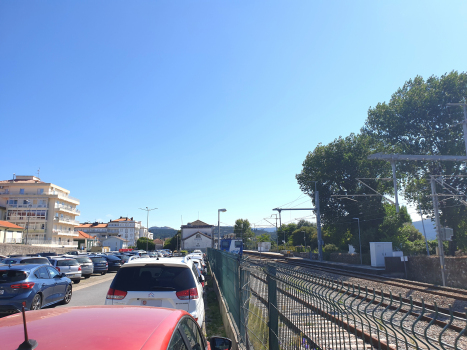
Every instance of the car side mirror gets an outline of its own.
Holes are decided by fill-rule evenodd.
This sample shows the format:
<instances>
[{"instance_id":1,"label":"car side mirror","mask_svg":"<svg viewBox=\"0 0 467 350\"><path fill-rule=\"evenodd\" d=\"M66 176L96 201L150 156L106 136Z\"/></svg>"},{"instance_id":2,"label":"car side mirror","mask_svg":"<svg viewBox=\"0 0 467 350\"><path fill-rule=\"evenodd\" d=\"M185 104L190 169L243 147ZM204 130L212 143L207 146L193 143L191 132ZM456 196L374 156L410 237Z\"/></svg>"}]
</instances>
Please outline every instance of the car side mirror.
<instances>
[{"instance_id":1,"label":"car side mirror","mask_svg":"<svg viewBox=\"0 0 467 350\"><path fill-rule=\"evenodd\" d=\"M200 275L198 279L200 283L204 282L205 281L204 276Z\"/></svg>"},{"instance_id":2,"label":"car side mirror","mask_svg":"<svg viewBox=\"0 0 467 350\"><path fill-rule=\"evenodd\" d=\"M66 277L68 276L64 273L60 273L59 276L61 278Z\"/></svg>"},{"instance_id":3,"label":"car side mirror","mask_svg":"<svg viewBox=\"0 0 467 350\"><path fill-rule=\"evenodd\" d=\"M230 339L221 337L211 337L210 340L210 346L211 350L230 350L232 345L232 341Z\"/></svg>"}]
</instances>

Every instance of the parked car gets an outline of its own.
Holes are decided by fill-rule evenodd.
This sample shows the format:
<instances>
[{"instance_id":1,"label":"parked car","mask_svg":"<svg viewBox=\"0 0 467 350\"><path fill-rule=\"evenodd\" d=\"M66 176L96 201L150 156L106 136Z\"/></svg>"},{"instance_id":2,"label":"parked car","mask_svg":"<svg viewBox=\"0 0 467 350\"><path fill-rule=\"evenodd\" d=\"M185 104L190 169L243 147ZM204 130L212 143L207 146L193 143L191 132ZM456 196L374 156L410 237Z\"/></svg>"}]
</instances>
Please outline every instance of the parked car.
<instances>
[{"instance_id":1,"label":"parked car","mask_svg":"<svg viewBox=\"0 0 467 350\"><path fill-rule=\"evenodd\" d=\"M205 310L204 312L203 287L198 276L198 271L191 260L161 258L160 260L148 258L131 261L122 266L113 280L107 295L105 305L131 305L165 307L185 310L191 314L197 321L200 326L204 320Z\"/></svg>"},{"instance_id":2,"label":"parked car","mask_svg":"<svg viewBox=\"0 0 467 350\"><path fill-rule=\"evenodd\" d=\"M43 307L57 303L68 304L72 297L72 291L71 280L50 266L41 264L32 264L28 265L0 266L0 315L5 315L15 313L20 310L24 301L26 310L37 310ZM2 348L4 348L4 342L7 338L0 336L2 340Z\"/></svg>"},{"instance_id":3,"label":"parked car","mask_svg":"<svg viewBox=\"0 0 467 350\"><path fill-rule=\"evenodd\" d=\"M69 278L76 284L80 283L82 275L82 269L80 265L76 259L72 258L61 258L57 257L55 258L51 258L50 261L51 264L58 272L63 273Z\"/></svg>"},{"instance_id":4,"label":"parked car","mask_svg":"<svg viewBox=\"0 0 467 350\"><path fill-rule=\"evenodd\" d=\"M193 349L230 350L232 342L228 338L212 337L208 343L194 319L186 311L163 308L130 307L120 306L93 306L91 307L71 307L55 309L46 309L27 314L27 328L29 339L34 339L37 343L37 349L46 350L53 350L65 348L69 350L96 349L141 349L145 350L154 349L162 350L173 349ZM13 315L0 319L0 339L2 339L2 349L17 349L24 340L24 329L21 315ZM79 341L70 341L71 331L78 329L86 337L80 337ZM112 336L105 337L101 336L106 333L112 328ZM59 332L43 331L47 329L63 329ZM131 331L131 337L127 335ZM61 328L66 325L65 329Z\"/></svg>"},{"instance_id":5,"label":"parked car","mask_svg":"<svg viewBox=\"0 0 467 350\"><path fill-rule=\"evenodd\" d=\"M74 259L80 264L81 268L82 276L85 278L89 278L92 274L94 271L94 267L93 262L88 256L84 255L79 255L81 256L75 256Z\"/></svg>"},{"instance_id":6,"label":"parked car","mask_svg":"<svg viewBox=\"0 0 467 350\"><path fill-rule=\"evenodd\" d=\"M107 260L108 266L108 272L114 271L118 271L121 267L123 265L122 263L122 259L113 255L103 255L102 257Z\"/></svg>"},{"instance_id":7,"label":"parked car","mask_svg":"<svg viewBox=\"0 0 467 350\"><path fill-rule=\"evenodd\" d=\"M106 259L104 257L100 256L89 256L93 263L94 269L93 268L93 273L100 273L101 275L105 275L108 271L108 263Z\"/></svg>"},{"instance_id":8,"label":"parked car","mask_svg":"<svg viewBox=\"0 0 467 350\"><path fill-rule=\"evenodd\" d=\"M7 258L3 259L3 264L40 264L51 265L48 259L44 257L38 257L20 256L22 257Z\"/></svg>"},{"instance_id":9,"label":"parked car","mask_svg":"<svg viewBox=\"0 0 467 350\"><path fill-rule=\"evenodd\" d=\"M38 256L44 257L48 257L59 256L59 254L55 252L43 252L38 254L40 255Z\"/></svg>"}]
</instances>

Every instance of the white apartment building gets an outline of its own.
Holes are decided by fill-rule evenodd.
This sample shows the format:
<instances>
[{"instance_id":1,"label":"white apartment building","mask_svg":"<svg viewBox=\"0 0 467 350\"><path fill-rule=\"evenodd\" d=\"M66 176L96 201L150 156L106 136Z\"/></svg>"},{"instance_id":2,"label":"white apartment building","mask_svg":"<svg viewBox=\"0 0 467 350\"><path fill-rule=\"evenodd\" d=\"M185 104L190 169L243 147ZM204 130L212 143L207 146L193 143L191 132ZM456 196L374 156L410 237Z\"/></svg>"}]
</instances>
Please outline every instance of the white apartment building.
<instances>
[{"instance_id":1,"label":"white apartment building","mask_svg":"<svg viewBox=\"0 0 467 350\"><path fill-rule=\"evenodd\" d=\"M132 216L131 218L125 217L120 217L119 219L111 220L107 225L107 231L108 237L117 236L123 238L127 241L127 246L135 246L137 241L140 236L140 231L142 227L141 221L135 221Z\"/></svg>"},{"instance_id":2,"label":"white apartment building","mask_svg":"<svg viewBox=\"0 0 467 350\"><path fill-rule=\"evenodd\" d=\"M73 228L79 224L75 218L80 215L80 211L76 207L80 204L79 200L69 195L70 191L54 184L41 181L37 176L17 176L10 180L6 180L0 181L0 206L5 208L5 216L4 220L25 228L23 237L31 244L53 244L63 246L76 246L72 239L79 236Z\"/></svg>"}]
</instances>

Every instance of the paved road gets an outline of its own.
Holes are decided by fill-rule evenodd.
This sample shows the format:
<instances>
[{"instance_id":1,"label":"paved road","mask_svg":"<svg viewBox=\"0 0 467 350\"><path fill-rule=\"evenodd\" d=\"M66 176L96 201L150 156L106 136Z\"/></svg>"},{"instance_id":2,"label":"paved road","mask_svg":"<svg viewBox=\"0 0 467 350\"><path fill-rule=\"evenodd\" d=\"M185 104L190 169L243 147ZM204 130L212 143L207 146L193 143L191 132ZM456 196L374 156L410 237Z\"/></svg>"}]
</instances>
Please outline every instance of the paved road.
<instances>
[{"instance_id":1,"label":"paved road","mask_svg":"<svg viewBox=\"0 0 467 350\"><path fill-rule=\"evenodd\" d=\"M73 284L73 293L71 302L67 305L58 305L54 307L61 307L99 305L104 305L106 296L111 283L116 273L112 272L102 276L92 276L91 278L84 280L84 279L78 284Z\"/></svg>"}]
</instances>

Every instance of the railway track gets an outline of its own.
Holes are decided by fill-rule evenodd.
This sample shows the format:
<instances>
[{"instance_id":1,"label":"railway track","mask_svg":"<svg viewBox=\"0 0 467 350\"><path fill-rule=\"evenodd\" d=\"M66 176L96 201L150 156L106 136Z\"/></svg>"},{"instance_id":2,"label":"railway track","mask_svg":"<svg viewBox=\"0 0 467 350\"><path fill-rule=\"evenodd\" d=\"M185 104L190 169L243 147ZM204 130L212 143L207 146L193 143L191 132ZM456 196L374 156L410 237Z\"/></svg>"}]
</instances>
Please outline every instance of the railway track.
<instances>
[{"instance_id":1,"label":"railway track","mask_svg":"<svg viewBox=\"0 0 467 350\"><path fill-rule=\"evenodd\" d=\"M351 272L347 270L337 268L328 266L323 266L318 263L313 263L313 261L296 261L298 259L283 257L284 261L287 264L296 266L300 266L305 268L327 272L343 276L352 277L390 285L417 291L436 295L457 300L467 301L467 290L455 288L446 287L414 281L411 281L403 279L386 276L382 277L360 272ZM263 253L261 257L271 259L278 259L278 258ZM257 257L259 254L249 253L243 253L245 254ZM462 317L466 317L464 313Z\"/></svg>"}]
</instances>

